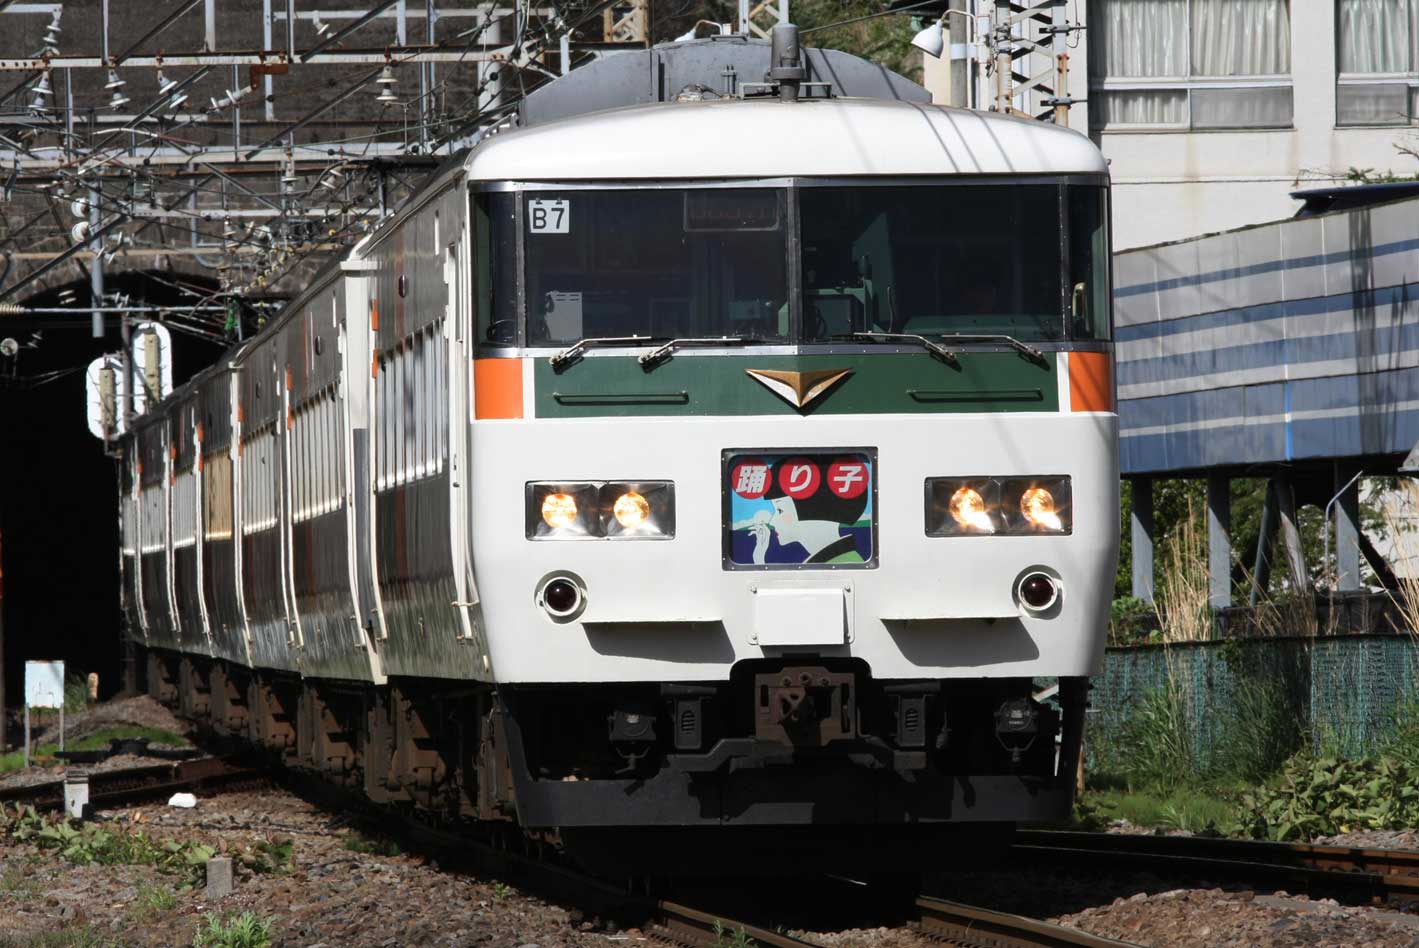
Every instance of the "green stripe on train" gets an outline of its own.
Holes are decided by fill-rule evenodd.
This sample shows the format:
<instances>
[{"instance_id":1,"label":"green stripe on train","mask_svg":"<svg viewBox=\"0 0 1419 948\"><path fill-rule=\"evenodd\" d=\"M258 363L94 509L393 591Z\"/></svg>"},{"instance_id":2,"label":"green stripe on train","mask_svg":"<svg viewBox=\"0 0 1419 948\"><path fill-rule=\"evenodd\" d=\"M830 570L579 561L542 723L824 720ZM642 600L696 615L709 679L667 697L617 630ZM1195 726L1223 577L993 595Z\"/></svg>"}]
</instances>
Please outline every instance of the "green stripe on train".
<instances>
[{"instance_id":1,"label":"green stripe on train","mask_svg":"<svg viewBox=\"0 0 1419 948\"><path fill-rule=\"evenodd\" d=\"M705 355L682 352L647 372L633 356L590 356L555 372L545 357L535 361L535 401L537 418L560 418L615 416L858 414L1058 411L1057 353L1045 353L1046 366L1030 362L1013 352L959 352L959 368L950 366L927 353L861 353L841 355ZM852 374L818 397L802 413L745 372L750 369L805 372L851 369Z\"/></svg>"}]
</instances>

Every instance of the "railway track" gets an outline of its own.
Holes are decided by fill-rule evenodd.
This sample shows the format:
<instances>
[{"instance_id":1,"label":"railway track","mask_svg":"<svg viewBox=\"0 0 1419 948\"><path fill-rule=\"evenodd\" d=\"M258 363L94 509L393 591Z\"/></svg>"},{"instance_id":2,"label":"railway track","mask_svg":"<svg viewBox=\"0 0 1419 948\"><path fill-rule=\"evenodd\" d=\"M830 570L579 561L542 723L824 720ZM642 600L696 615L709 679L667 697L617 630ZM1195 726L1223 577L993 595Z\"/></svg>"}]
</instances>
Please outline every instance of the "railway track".
<instances>
[{"instance_id":1,"label":"railway track","mask_svg":"<svg viewBox=\"0 0 1419 948\"><path fill-rule=\"evenodd\" d=\"M913 907L917 917L914 925L921 933L934 939L965 948L1137 948L1129 943L1026 917L993 911L931 897L917 897Z\"/></svg>"},{"instance_id":2,"label":"railway track","mask_svg":"<svg viewBox=\"0 0 1419 948\"><path fill-rule=\"evenodd\" d=\"M663 899L655 899L547 858L541 848L515 837L487 838L472 836L458 828L425 823L402 811L385 809L322 781L292 774L291 789L322 805L349 809L366 816L380 832L389 833L393 823L402 842L439 860L441 865L461 866L518 885L546 898L574 904L589 912L626 921L661 941L691 948L704 948L748 942L761 948L802 948L819 944L718 912ZM1138 948L1130 944L1038 920L918 895L911 904L909 924L923 936L963 948Z\"/></svg>"},{"instance_id":3,"label":"railway track","mask_svg":"<svg viewBox=\"0 0 1419 948\"><path fill-rule=\"evenodd\" d=\"M1017 859L1060 864L1271 884L1316 895L1333 894L1379 901L1419 901L1419 852L1192 837L1170 837L1022 829L1011 849ZM432 826L397 810L393 816L406 840L449 864L459 863L604 916L629 920L662 941L697 948L748 941L763 948L794 948L816 943L675 901L652 899L544 857L540 847L508 838L470 838L465 827ZM911 902L908 922L923 935L952 945L986 948L1121 948L1129 944L1038 920L921 895ZM181 790L206 790L271 780L274 775L245 757L204 757L191 760L89 774L91 801L95 807L117 806L160 797ZM286 782L303 795L342 809L361 809L383 832L388 830L392 813L324 782L285 772ZM0 790L0 803L30 803L38 809L59 809L63 806L64 780Z\"/></svg>"},{"instance_id":4,"label":"railway track","mask_svg":"<svg viewBox=\"0 0 1419 948\"><path fill-rule=\"evenodd\" d=\"M1269 883L1312 894L1356 896L1374 901L1419 902L1419 852L1178 836L1153 836L1040 830L1018 831L1012 851L1016 857L1033 861L1048 860L1104 868L1142 869L1157 874L1167 873Z\"/></svg>"},{"instance_id":5,"label":"railway track","mask_svg":"<svg viewBox=\"0 0 1419 948\"><path fill-rule=\"evenodd\" d=\"M208 790L240 783L266 782L266 772L241 757L202 757L169 763L88 773L90 804L95 807L123 805L157 798L179 791ZM40 811L63 809L65 779L0 790L0 804L30 804Z\"/></svg>"}]
</instances>

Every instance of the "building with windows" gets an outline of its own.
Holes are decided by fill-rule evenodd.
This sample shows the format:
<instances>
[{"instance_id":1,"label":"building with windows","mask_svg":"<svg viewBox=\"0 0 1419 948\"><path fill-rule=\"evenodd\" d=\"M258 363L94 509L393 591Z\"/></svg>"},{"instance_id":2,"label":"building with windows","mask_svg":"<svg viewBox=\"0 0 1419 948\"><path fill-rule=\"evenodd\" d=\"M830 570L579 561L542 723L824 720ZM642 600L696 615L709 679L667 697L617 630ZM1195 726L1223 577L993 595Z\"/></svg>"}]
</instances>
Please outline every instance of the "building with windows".
<instances>
[{"instance_id":1,"label":"building with windows","mask_svg":"<svg viewBox=\"0 0 1419 948\"><path fill-rule=\"evenodd\" d=\"M1089 101L1072 109L1071 125L1090 132L1110 162L1114 185L1115 247L1123 250L1289 217L1300 205L1291 192L1344 179L1352 168L1406 176L1419 172L1419 0L1084 0L1071 15L1088 25L1074 63L1087 59L1087 93L1081 75L1071 76L1072 93Z\"/></svg>"}]
</instances>

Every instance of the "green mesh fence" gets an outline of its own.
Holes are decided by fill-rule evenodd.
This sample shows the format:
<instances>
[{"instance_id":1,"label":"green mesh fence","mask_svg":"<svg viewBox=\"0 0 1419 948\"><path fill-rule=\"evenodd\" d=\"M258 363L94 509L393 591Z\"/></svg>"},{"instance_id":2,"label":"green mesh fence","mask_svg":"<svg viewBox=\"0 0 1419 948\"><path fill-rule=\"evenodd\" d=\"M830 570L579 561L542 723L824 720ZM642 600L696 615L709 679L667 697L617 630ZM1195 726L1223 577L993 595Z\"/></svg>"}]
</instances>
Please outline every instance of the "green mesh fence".
<instances>
[{"instance_id":1,"label":"green mesh fence","mask_svg":"<svg viewBox=\"0 0 1419 948\"><path fill-rule=\"evenodd\" d=\"M1393 730L1397 714L1419 698L1419 648L1410 636L1354 635L1333 637L1256 639L1109 648L1101 675L1094 678L1088 718L1091 763L1131 728L1135 741L1143 731L1139 722L1162 709L1174 710L1184 722L1193 761L1198 770L1226 766L1228 756L1284 756L1308 739L1315 749L1357 757L1373 751Z\"/></svg>"}]
</instances>

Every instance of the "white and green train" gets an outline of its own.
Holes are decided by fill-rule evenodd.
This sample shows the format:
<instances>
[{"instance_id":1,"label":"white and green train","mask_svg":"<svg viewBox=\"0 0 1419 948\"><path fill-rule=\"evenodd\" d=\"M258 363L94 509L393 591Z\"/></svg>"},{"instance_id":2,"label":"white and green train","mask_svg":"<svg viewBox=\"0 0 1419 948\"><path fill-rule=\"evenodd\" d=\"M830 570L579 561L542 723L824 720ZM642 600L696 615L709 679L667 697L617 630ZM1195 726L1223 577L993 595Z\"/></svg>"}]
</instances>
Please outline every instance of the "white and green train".
<instances>
[{"instance_id":1,"label":"white and green train","mask_svg":"<svg viewBox=\"0 0 1419 948\"><path fill-rule=\"evenodd\" d=\"M766 82L767 44L736 39L685 43L606 58L529 96L517 127L483 138L300 294L274 322L142 418L124 441L122 560L128 635L146 654L150 690L219 729L240 734L374 797L549 832L586 851L637 832L693 831L695 837L851 841L937 860L922 834L1064 816L1071 805L1089 676L1099 670L1118 547L1117 428L1111 366L1107 166L1087 137L1042 122L933 106L919 87L846 54L798 49L786 28ZM1057 699L1036 699L1057 678Z\"/></svg>"}]
</instances>

